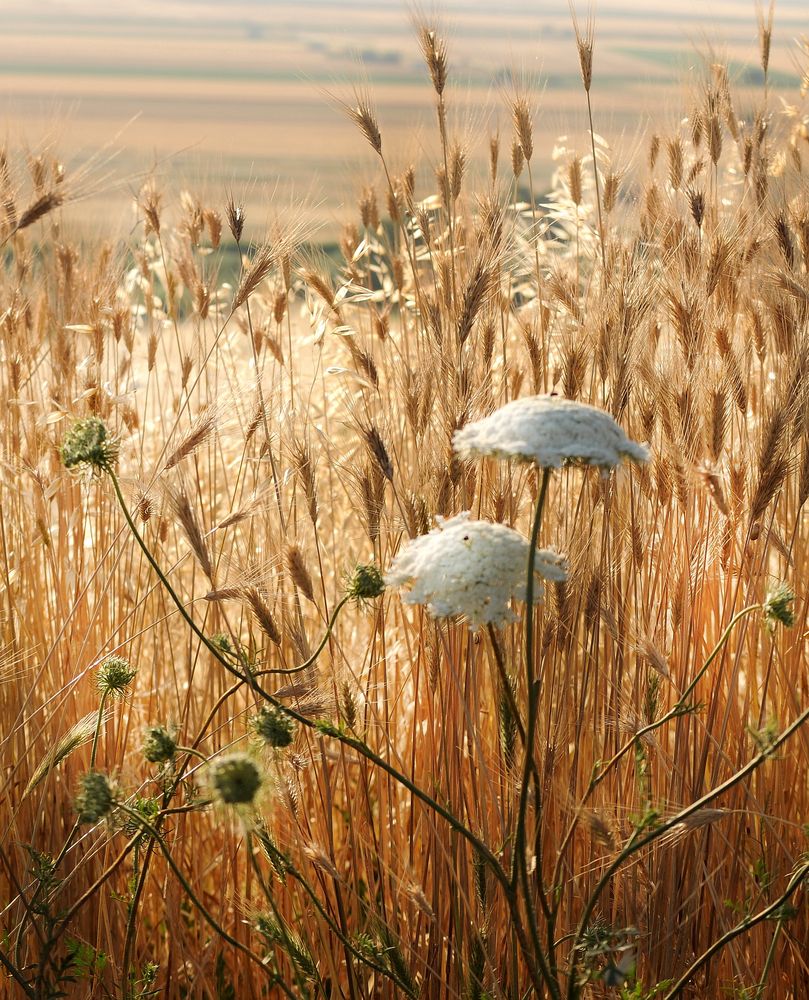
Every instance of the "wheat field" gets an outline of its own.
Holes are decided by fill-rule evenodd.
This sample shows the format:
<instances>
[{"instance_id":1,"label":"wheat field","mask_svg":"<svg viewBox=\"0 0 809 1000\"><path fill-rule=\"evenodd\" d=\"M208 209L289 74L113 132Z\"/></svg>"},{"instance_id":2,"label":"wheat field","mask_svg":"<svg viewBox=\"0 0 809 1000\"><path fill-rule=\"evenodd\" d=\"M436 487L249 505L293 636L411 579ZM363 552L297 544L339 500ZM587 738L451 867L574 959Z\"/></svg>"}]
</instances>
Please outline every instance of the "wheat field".
<instances>
[{"instance_id":1,"label":"wheat field","mask_svg":"<svg viewBox=\"0 0 809 1000\"><path fill-rule=\"evenodd\" d=\"M331 258L315 247L310 214L298 203L273 205L265 240L248 243L239 198L168 197L154 178L139 185L133 239L73 241L62 213L93 188L95 167L67 172L53 151L26 154L9 142L0 159L4 265L0 290L0 699L3 778L0 811L0 958L3 996L301 998L730 997L793 1000L809 995L809 779L807 578L809 549L809 205L804 171L809 125L804 89L782 92L768 76L773 9L759 11L761 84L739 97L725 63L706 61L676 121L654 122L625 159L599 134L599 25L576 21L572 52L587 128L558 141L548 189L537 170L539 93L515 81L504 93L500 126L475 144L453 119L452 52L439 24L417 19L414 44L431 90L435 159L401 165L388 159L385 121L364 85L337 97L376 166ZM399 554L462 512L514 529L565 558L566 576L547 580L533 615L516 599L511 623L481 626L409 601L388 570ZM603 409L650 457L607 473L576 461L559 469L459 454L453 436L512 400L545 395Z\"/></svg>"}]
</instances>

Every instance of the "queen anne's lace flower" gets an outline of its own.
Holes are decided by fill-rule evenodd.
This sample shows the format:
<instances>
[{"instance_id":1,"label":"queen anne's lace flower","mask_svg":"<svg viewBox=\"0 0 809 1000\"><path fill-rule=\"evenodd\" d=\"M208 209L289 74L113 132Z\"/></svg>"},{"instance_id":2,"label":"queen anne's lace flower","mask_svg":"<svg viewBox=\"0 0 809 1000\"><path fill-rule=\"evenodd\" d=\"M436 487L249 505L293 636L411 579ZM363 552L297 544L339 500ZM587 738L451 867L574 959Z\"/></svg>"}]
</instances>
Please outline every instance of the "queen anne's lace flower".
<instances>
[{"instance_id":1,"label":"queen anne's lace flower","mask_svg":"<svg viewBox=\"0 0 809 1000\"><path fill-rule=\"evenodd\" d=\"M513 597L525 601L529 542L518 532L501 524L471 520L467 511L439 524L438 528L407 543L394 560L386 576L386 583L392 586L412 585L403 599L408 604L423 604L434 617L464 616L473 628L488 623L500 625L517 619L509 605ZM565 580L566 571L562 557L552 551L537 550L535 573L549 580ZM541 587L535 587L535 600L541 599Z\"/></svg>"},{"instance_id":2,"label":"queen anne's lace flower","mask_svg":"<svg viewBox=\"0 0 809 1000\"><path fill-rule=\"evenodd\" d=\"M636 462L646 462L649 456L646 448L628 438L622 429L608 413L595 407L560 397L542 395L522 398L508 403L483 419L470 423L456 432L453 441L454 448L462 457L489 456L532 462L542 468L560 467L564 464L576 462L608 469L620 464L624 457Z\"/></svg>"}]
</instances>

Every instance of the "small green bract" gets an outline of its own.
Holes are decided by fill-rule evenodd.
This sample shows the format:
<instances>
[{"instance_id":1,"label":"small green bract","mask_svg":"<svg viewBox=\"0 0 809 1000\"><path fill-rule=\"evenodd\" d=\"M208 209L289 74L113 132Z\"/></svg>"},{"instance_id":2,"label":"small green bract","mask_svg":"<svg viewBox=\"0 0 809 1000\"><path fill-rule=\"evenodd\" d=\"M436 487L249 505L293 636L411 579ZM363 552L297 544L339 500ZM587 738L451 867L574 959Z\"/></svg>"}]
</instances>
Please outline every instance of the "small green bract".
<instances>
[{"instance_id":1,"label":"small green bract","mask_svg":"<svg viewBox=\"0 0 809 1000\"><path fill-rule=\"evenodd\" d=\"M175 737L165 726L157 725L146 727L142 747L142 752L146 760L152 763L166 763L175 757L177 745Z\"/></svg>"},{"instance_id":2,"label":"small green bract","mask_svg":"<svg viewBox=\"0 0 809 1000\"><path fill-rule=\"evenodd\" d=\"M358 601L370 600L382 595L385 589L385 582L382 574L378 567L372 564L358 565L350 575L347 584L346 591L349 596Z\"/></svg>"},{"instance_id":3,"label":"small green bract","mask_svg":"<svg viewBox=\"0 0 809 1000\"><path fill-rule=\"evenodd\" d=\"M219 758L211 764L209 772L209 782L215 798L225 805L244 805L252 803L262 784L262 777L257 763L246 753L232 753Z\"/></svg>"},{"instance_id":4,"label":"small green bract","mask_svg":"<svg viewBox=\"0 0 809 1000\"><path fill-rule=\"evenodd\" d=\"M793 607L795 596L794 592L784 583L780 583L768 593L763 605L763 614L768 629L771 633L779 623L787 627L794 626L795 617Z\"/></svg>"},{"instance_id":5,"label":"small green bract","mask_svg":"<svg viewBox=\"0 0 809 1000\"><path fill-rule=\"evenodd\" d=\"M61 458L66 468L70 469L85 465L90 467L94 472L99 473L110 470L117 460L119 448L118 442L110 436L107 428L103 421L95 416L77 420L65 434L60 449Z\"/></svg>"},{"instance_id":6,"label":"small green bract","mask_svg":"<svg viewBox=\"0 0 809 1000\"><path fill-rule=\"evenodd\" d=\"M224 633L220 632L211 636L210 641L216 648L222 652L230 654L234 654L235 652L233 645L229 636Z\"/></svg>"},{"instance_id":7,"label":"small green bract","mask_svg":"<svg viewBox=\"0 0 809 1000\"><path fill-rule=\"evenodd\" d=\"M100 667L97 678L97 684L100 691L113 697L121 697L136 674L136 669L125 658L114 655L104 660Z\"/></svg>"},{"instance_id":8,"label":"small green bract","mask_svg":"<svg viewBox=\"0 0 809 1000\"><path fill-rule=\"evenodd\" d=\"M92 771L84 775L80 780L78 793L75 802L75 806L80 823L96 823L111 811L114 803L114 798L109 779L103 773Z\"/></svg>"},{"instance_id":9,"label":"small green bract","mask_svg":"<svg viewBox=\"0 0 809 1000\"><path fill-rule=\"evenodd\" d=\"M293 742L295 728L294 721L281 710L274 707L263 707L250 721L251 726L256 734L266 745L276 748L283 748L288 746Z\"/></svg>"}]
</instances>

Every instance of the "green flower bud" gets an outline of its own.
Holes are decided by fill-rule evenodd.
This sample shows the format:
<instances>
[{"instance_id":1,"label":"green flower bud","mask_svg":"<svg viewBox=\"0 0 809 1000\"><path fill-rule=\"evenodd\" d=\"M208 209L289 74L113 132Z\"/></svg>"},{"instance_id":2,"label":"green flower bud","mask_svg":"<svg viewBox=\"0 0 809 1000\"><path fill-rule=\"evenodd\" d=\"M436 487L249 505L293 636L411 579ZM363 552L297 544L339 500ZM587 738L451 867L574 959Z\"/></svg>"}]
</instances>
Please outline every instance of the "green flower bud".
<instances>
[{"instance_id":1,"label":"green flower bud","mask_svg":"<svg viewBox=\"0 0 809 1000\"><path fill-rule=\"evenodd\" d=\"M164 725L148 726L144 733L144 739L141 750L146 760L152 763L166 763L173 759L176 752L177 745L175 737Z\"/></svg>"},{"instance_id":2,"label":"green flower bud","mask_svg":"<svg viewBox=\"0 0 809 1000\"><path fill-rule=\"evenodd\" d=\"M378 567L372 564L358 565L350 575L347 582L346 591L348 595L358 601L370 600L380 596L384 593L385 585L383 576Z\"/></svg>"},{"instance_id":3,"label":"green flower bud","mask_svg":"<svg viewBox=\"0 0 809 1000\"><path fill-rule=\"evenodd\" d=\"M793 607L795 596L794 592L784 583L780 583L768 592L763 607L763 614L768 630L772 633L778 623L790 628L794 625L795 617Z\"/></svg>"},{"instance_id":4,"label":"green flower bud","mask_svg":"<svg viewBox=\"0 0 809 1000\"><path fill-rule=\"evenodd\" d=\"M100 772L92 771L82 776L75 802L75 806L80 823L96 823L113 809L114 802L114 796L108 777Z\"/></svg>"},{"instance_id":5,"label":"green flower bud","mask_svg":"<svg viewBox=\"0 0 809 1000\"><path fill-rule=\"evenodd\" d=\"M252 803L262 784L262 776L256 761L247 754L238 752L219 757L210 764L208 779L215 799L226 805L244 805Z\"/></svg>"},{"instance_id":6,"label":"green flower bud","mask_svg":"<svg viewBox=\"0 0 809 1000\"><path fill-rule=\"evenodd\" d=\"M76 421L65 434L60 448L60 452L63 463L68 469L84 465L88 466L96 473L108 471L112 468L118 457L119 445L116 439L110 437L106 426L102 420L96 417L90 417Z\"/></svg>"},{"instance_id":7,"label":"green flower bud","mask_svg":"<svg viewBox=\"0 0 809 1000\"><path fill-rule=\"evenodd\" d=\"M114 697L122 697L136 673L136 669L125 658L114 655L105 659L99 668L97 679L97 684L100 691Z\"/></svg>"},{"instance_id":8,"label":"green flower bud","mask_svg":"<svg viewBox=\"0 0 809 1000\"><path fill-rule=\"evenodd\" d=\"M295 731L294 721L285 712L273 706L261 708L259 712L251 718L250 723L254 731L263 743L274 748L281 748L289 746L293 740Z\"/></svg>"}]
</instances>

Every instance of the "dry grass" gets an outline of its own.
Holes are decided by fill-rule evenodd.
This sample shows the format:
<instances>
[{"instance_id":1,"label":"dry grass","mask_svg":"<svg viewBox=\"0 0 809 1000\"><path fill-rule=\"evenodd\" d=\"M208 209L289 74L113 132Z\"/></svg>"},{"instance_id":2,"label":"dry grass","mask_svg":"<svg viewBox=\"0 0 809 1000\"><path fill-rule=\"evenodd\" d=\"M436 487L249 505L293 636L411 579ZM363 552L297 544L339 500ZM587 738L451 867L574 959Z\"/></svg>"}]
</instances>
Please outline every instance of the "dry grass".
<instances>
[{"instance_id":1,"label":"dry grass","mask_svg":"<svg viewBox=\"0 0 809 1000\"><path fill-rule=\"evenodd\" d=\"M807 609L809 458L809 212L804 197L807 116L796 94L794 116L776 115L767 89L742 113L721 69L700 83L681 129L648 137L645 153L626 165L587 136L563 153L548 205L517 203L509 153L531 165L531 108L514 98L515 142L505 135L488 179L473 181L445 110L452 88L437 87L434 42L421 31L436 97L439 149L429 190L387 164L384 121L363 105L360 126L380 161L377 189L362 191L357 222L344 230L340 268L299 256L302 228L281 223L267 243L247 253L239 289L221 286L216 272L222 221L236 214L186 197L175 207L143 191L141 239L126 251L67 243L52 209L23 232L13 223L38 196L36 164L31 189L8 168L1 193L8 241L0 297L0 383L3 400L0 539L2 783L2 955L39 997L53 995L62 962L81 945L70 996L146 995L151 971L163 996L302 996L524 997L532 982L505 895L483 858L428 805L338 734L358 741L446 808L507 867L520 791L519 732L508 714L526 703L519 626L492 637L406 607L393 592L369 606L346 606L316 663L288 677L263 673L262 685L321 729L298 727L290 747L259 753L267 774L259 827L193 801L206 795L202 761L180 751L176 786L139 752L144 726L176 726L178 743L206 756L247 746L259 696L229 676L183 620L128 530L107 477L79 478L62 468L57 447L73 418L99 415L120 438L119 477L140 532L187 612L241 670L291 671L311 656L344 593L345 575L357 562L387 566L403 542L460 509L527 530L539 483L522 465L461 463L450 449L454 430L517 395L550 391L604 407L654 454L650 465L601 479L594 470L568 469L553 478L541 541L569 555L571 579L549 588L537 618L537 671L543 679L535 760L541 796L529 795L530 859L551 895L553 953L564 984L572 937L598 880L628 844L732 777L804 711L809 697ZM676 978L739 922L777 900L807 849L809 737L803 727L772 757L620 866L599 900L578 957L592 997L616 994L602 976L630 945L645 987ZM794 917L758 922L703 965L682 995L802 998L808 991L806 893L796 891ZM87 715L101 719L96 761L130 803L135 794L171 811L152 819L172 860L124 823L74 825L73 792L90 764ZM740 622L695 691L688 710L651 729L680 699L733 616L783 578L798 591L795 628L769 634L757 614ZM138 668L124 698L100 700L97 666L114 652ZM178 872L230 940L225 942L190 902ZM596 212L592 151L597 157L603 213ZM599 115L597 26L592 90ZM621 753L594 788L590 778Z\"/></svg>"}]
</instances>

